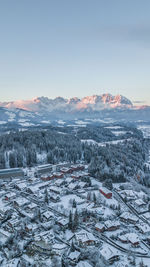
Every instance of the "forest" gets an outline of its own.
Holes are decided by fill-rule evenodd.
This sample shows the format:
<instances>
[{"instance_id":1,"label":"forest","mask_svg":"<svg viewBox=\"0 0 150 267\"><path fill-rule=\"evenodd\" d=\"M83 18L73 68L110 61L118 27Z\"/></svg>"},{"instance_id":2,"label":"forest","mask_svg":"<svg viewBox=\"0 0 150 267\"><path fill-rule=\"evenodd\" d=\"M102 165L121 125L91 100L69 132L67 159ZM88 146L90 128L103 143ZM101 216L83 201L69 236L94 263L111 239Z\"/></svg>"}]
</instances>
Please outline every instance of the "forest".
<instances>
[{"instance_id":1,"label":"forest","mask_svg":"<svg viewBox=\"0 0 150 267\"><path fill-rule=\"evenodd\" d=\"M132 129L132 138L126 140L122 143L114 144L107 144L103 146L96 144L87 144L89 143L80 141L87 138L87 137L99 142L111 140L116 140L116 137L112 135L111 131L102 127L95 127L87 127L76 129L70 128L70 130L66 127L55 127L48 129L29 129L25 131L14 131L10 133L0 135L0 168L28 167L32 167L42 163L49 163L54 164L66 161L74 163L82 161L89 165L89 173L93 176L102 181L107 178L111 178L113 182L121 181L123 182L131 176L141 177L143 181L146 174L147 175L147 169L145 165L146 156L148 152L148 147L147 142L143 137L141 132L134 128L130 129L129 133L130 135Z\"/></svg>"}]
</instances>

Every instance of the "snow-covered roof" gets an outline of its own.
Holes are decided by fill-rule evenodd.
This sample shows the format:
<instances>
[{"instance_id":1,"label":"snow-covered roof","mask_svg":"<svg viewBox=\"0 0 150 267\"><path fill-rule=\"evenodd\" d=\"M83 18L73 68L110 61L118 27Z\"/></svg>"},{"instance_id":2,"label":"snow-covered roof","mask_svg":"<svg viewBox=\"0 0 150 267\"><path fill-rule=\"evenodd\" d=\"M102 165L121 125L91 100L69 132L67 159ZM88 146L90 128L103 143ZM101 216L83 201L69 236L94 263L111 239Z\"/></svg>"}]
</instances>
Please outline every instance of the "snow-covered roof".
<instances>
[{"instance_id":1,"label":"snow-covered roof","mask_svg":"<svg viewBox=\"0 0 150 267\"><path fill-rule=\"evenodd\" d=\"M26 186L26 183L22 182L22 183L17 184L17 186L19 189L23 189L26 188L27 184Z\"/></svg>"},{"instance_id":2,"label":"snow-covered roof","mask_svg":"<svg viewBox=\"0 0 150 267\"><path fill-rule=\"evenodd\" d=\"M140 239L139 241L139 237L138 234L134 233L128 233L124 235L121 235L119 238L124 241L128 241L132 243L132 244L139 243Z\"/></svg>"},{"instance_id":3,"label":"snow-covered roof","mask_svg":"<svg viewBox=\"0 0 150 267\"><path fill-rule=\"evenodd\" d=\"M112 193L110 190L105 187L101 187L100 190L102 190L105 194L109 194Z\"/></svg>"},{"instance_id":4,"label":"snow-covered roof","mask_svg":"<svg viewBox=\"0 0 150 267\"><path fill-rule=\"evenodd\" d=\"M51 211L47 211L43 213L43 216L48 219L51 217L54 217L54 215Z\"/></svg>"},{"instance_id":5,"label":"snow-covered roof","mask_svg":"<svg viewBox=\"0 0 150 267\"><path fill-rule=\"evenodd\" d=\"M73 251L75 252L71 252L68 257L69 259L73 260L77 260L79 258L80 254L80 252L78 251Z\"/></svg>"},{"instance_id":6,"label":"snow-covered roof","mask_svg":"<svg viewBox=\"0 0 150 267\"><path fill-rule=\"evenodd\" d=\"M100 223L97 223L95 226L95 228L102 229L104 228L104 224Z\"/></svg>"},{"instance_id":7,"label":"snow-covered roof","mask_svg":"<svg viewBox=\"0 0 150 267\"><path fill-rule=\"evenodd\" d=\"M37 204L33 203L32 203L27 206L29 207L27 208L32 209L37 207Z\"/></svg>"},{"instance_id":8,"label":"snow-covered roof","mask_svg":"<svg viewBox=\"0 0 150 267\"><path fill-rule=\"evenodd\" d=\"M86 261L81 261L75 266L78 267L91 267L93 266Z\"/></svg>"},{"instance_id":9,"label":"snow-covered roof","mask_svg":"<svg viewBox=\"0 0 150 267\"><path fill-rule=\"evenodd\" d=\"M96 241L97 240L92 233L88 232L85 230L81 230L81 231L75 234L77 240L82 242L83 243L90 241Z\"/></svg>"},{"instance_id":10,"label":"snow-covered roof","mask_svg":"<svg viewBox=\"0 0 150 267\"><path fill-rule=\"evenodd\" d=\"M69 222L68 219L63 218L59 218L57 222L63 226L66 226L68 223Z\"/></svg>"},{"instance_id":11,"label":"snow-covered roof","mask_svg":"<svg viewBox=\"0 0 150 267\"><path fill-rule=\"evenodd\" d=\"M10 198L17 196L16 195L16 193L12 192L10 192L6 194L5 197Z\"/></svg>"},{"instance_id":12,"label":"snow-covered roof","mask_svg":"<svg viewBox=\"0 0 150 267\"><path fill-rule=\"evenodd\" d=\"M113 221L109 220L108 221L104 221L106 222L104 223L106 227L106 228L115 227L119 227L120 225L121 224L117 221Z\"/></svg>"},{"instance_id":13,"label":"snow-covered roof","mask_svg":"<svg viewBox=\"0 0 150 267\"><path fill-rule=\"evenodd\" d=\"M17 206L22 206L26 204L29 204L29 200L26 200L28 199L21 197L16 198L14 201L19 205Z\"/></svg>"},{"instance_id":14,"label":"snow-covered roof","mask_svg":"<svg viewBox=\"0 0 150 267\"><path fill-rule=\"evenodd\" d=\"M57 243L56 242L53 246L53 250L62 250L66 248L67 246L68 245Z\"/></svg>"},{"instance_id":15,"label":"snow-covered roof","mask_svg":"<svg viewBox=\"0 0 150 267\"><path fill-rule=\"evenodd\" d=\"M112 249L109 247L104 247L101 251L100 249L100 253L105 259L106 260L108 261L115 256L118 256L119 255L119 251L114 252L113 249Z\"/></svg>"},{"instance_id":16,"label":"snow-covered roof","mask_svg":"<svg viewBox=\"0 0 150 267\"><path fill-rule=\"evenodd\" d=\"M134 202L137 206L146 205L146 203L141 199L136 199Z\"/></svg>"},{"instance_id":17,"label":"snow-covered roof","mask_svg":"<svg viewBox=\"0 0 150 267\"><path fill-rule=\"evenodd\" d=\"M139 220L137 216L128 212L123 212L120 216L120 218L127 220L131 220L137 222Z\"/></svg>"},{"instance_id":18,"label":"snow-covered roof","mask_svg":"<svg viewBox=\"0 0 150 267\"><path fill-rule=\"evenodd\" d=\"M0 170L0 174L4 174L11 173L23 172L24 171L20 168L11 168L9 169L2 169Z\"/></svg>"},{"instance_id":19,"label":"snow-covered roof","mask_svg":"<svg viewBox=\"0 0 150 267\"><path fill-rule=\"evenodd\" d=\"M141 224L137 224L138 229L141 230L144 234L149 233L150 233L150 226L148 224L142 223Z\"/></svg>"}]
</instances>

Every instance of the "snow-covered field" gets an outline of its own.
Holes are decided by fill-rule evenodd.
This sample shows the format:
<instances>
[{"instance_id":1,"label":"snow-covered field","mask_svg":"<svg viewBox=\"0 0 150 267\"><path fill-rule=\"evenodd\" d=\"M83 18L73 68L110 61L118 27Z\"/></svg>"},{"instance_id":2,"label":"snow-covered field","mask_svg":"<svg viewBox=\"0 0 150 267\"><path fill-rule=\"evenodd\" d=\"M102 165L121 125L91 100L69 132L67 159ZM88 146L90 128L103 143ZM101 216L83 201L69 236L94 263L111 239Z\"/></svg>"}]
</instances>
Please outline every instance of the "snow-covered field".
<instances>
[{"instance_id":1,"label":"snow-covered field","mask_svg":"<svg viewBox=\"0 0 150 267\"><path fill-rule=\"evenodd\" d=\"M105 146L108 144L110 144L111 146L111 144L115 145L119 143L122 143L126 141L130 141L132 139L128 138L130 139L124 139L109 141L105 142L101 142L99 143L94 140L90 139L83 140L82 138L81 142L86 143L89 145L92 145Z\"/></svg>"}]
</instances>

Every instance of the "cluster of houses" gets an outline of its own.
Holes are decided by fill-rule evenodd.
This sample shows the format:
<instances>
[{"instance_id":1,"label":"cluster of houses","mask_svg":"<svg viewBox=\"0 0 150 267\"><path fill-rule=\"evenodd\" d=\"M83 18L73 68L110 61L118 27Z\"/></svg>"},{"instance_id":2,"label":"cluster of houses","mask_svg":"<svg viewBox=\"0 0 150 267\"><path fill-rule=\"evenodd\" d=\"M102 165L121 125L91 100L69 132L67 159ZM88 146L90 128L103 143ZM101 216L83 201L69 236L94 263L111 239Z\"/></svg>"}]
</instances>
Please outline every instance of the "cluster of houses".
<instances>
[{"instance_id":1,"label":"cluster of houses","mask_svg":"<svg viewBox=\"0 0 150 267\"><path fill-rule=\"evenodd\" d=\"M143 246L150 246L150 225L147 223L150 218L150 212L147 210L148 204L145 200L147 196L138 198L139 194L131 190L117 190L120 198L116 198L116 192L110 190L105 187L99 182L93 185L94 178L89 175L87 166L83 164L73 164L65 163L63 164L53 165L49 164L39 166L33 169L33 176L28 176L23 170L17 169L2 170L0 174L1 178L0 191L0 245L2 248L0 255L1 266L7 266L6 263L12 262L14 258L18 258L24 262L28 263L35 262L38 266L37 261L47 262L47 266L51 266L51 263L55 257L65 263L66 259L70 266L85 267L92 267L93 263L89 259L83 256L83 249L98 249L104 264L111 265L115 261L119 264L121 253L118 247L134 248L137 253L145 253ZM136 206L143 207L135 213ZM124 209L123 201L127 208ZM145 210L145 202L147 206ZM142 216L142 221L139 216Z\"/></svg>"}]
</instances>

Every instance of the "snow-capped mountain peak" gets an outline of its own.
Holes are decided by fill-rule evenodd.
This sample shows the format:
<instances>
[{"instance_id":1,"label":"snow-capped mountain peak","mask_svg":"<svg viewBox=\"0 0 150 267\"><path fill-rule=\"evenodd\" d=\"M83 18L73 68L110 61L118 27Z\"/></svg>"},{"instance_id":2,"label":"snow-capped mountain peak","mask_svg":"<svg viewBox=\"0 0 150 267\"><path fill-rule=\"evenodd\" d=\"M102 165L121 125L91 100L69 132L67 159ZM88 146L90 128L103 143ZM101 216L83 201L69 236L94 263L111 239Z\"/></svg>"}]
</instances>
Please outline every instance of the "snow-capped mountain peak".
<instances>
[{"instance_id":1,"label":"snow-capped mountain peak","mask_svg":"<svg viewBox=\"0 0 150 267\"><path fill-rule=\"evenodd\" d=\"M0 106L5 108L12 109L17 108L35 112L46 111L52 111L62 109L66 110L67 112L70 110L77 110L89 108L89 107L94 110L98 110L108 108L114 108L118 107L127 108L131 108L132 106L132 102L128 99L122 95L118 95L114 96L110 94L103 94L101 95L97 95L87 96L80 99L80 98L75 97L68 99L66 99L62 97L56 97L55 99L51 99L47 97L41 96L43 97L37 97L30 100L19 100L11 102L2 102L1 101Z\"/></svg>"}]
</instances>

